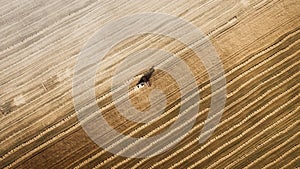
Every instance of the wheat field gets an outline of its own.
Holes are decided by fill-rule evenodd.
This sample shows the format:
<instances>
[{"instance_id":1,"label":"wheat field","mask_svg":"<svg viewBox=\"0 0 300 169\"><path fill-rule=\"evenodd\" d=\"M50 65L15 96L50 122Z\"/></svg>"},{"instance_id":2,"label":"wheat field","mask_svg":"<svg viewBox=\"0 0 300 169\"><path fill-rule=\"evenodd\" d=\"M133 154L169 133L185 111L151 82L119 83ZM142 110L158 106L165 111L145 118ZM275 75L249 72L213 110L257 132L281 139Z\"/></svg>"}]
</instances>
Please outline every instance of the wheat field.
<instances>
[{"instance_id":1,"label":"wheat field","mask_svg":"<svg viewBox=\"0 0 300 169\"><path fill-rule=\"evenodd\" d=\"M146 1L136 0L132 1L80 0L47 1L43 0L1 0L0 5L0 116L0 168L143 168L271 168L296 168L300 167L300 59L300 0L236 0L162 1L156 0ZM118 18L144 12L166 13L180 18L200 28L207 37L218 53L223 67L226 80L226 102L221 119L212 135L204 143L199 143L199 136L212 105L211 100L215 93L211 91L211 82L205 66L190 47L174 38L150 33L130 37L112 47L103 59L103 71L97 71L94 85L97 104L105 120L115 131L131 137L142 138L154 136L165 131L176 121L182 104L188 103L199 93L200 99L196 105L191 105L183 112L188 112L195 108L198 113L171 133L175 137L178 130L187 125L194 119L195 123L185 137L175 146L164 152L150 158L130 158L114 154L99 146L89 137L83 128L75 109L72 83L78 58L88 41L98 29ZM180 87L172 76L158 68L151 79L151 86L129 94L129 98L134 108L143 112L152 108L161 115L148 123L140 123L127 119L116 108L113 94L119 89L129 86L130 91L134 88L139 76L117 85L112 89L112 78L119 64L130 55L149 48L162 49L174 54L187 64L194 76L197 87L190 89L185 99L181 101ZM176 62L166 56L153 61L133 59L126 64L131 73L138 75L144 73L135 68L142 62L145 66L145 71L152 65L161 65L169 68L176 67ZM157 99L151 102L149 96L157 88L166 95L165 108L161 110L162 100ZM87 100L82 103L82 109L89 109L91 106ZM114 140L107 135L102 135L109 142ZM152 144L143 146L143 152L153 145ZM110 146L115 147L122 144L122 140ZM79 95L83 97L90 91L85 91ZM123 103L124 99L120 97L118 102ZM174 72L181 76L187 76L179 72ZM199 44L201 40L197 39L194 44ZM139 144L131 143L130 148ZM112 38L112 34L104 38ZM150 118L145 112L143 116Z\"/></svg>"}]
</instances>

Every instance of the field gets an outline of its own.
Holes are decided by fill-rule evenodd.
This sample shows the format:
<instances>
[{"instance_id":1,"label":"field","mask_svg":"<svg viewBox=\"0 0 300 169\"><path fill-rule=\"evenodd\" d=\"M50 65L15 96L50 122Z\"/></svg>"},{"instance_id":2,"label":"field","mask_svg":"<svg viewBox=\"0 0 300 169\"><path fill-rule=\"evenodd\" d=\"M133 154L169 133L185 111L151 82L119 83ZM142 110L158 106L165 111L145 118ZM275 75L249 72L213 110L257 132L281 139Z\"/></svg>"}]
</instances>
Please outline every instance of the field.
<instances>
[{"instance_id":1,"label":"field","mask_svg":"<svg viewBox=\"0 0 300 169\"><path fill-rule=\"evenodd\" d=\"M0 168L165 168L300 168L300 115L300 0L241 0L161 1L157 0L145 1L138 0L130 1L64 0L60 1L32 0L1 0L0 5L0 120ZM94 33L104 26L122 17L145 12L165 13L182 19L198 27L208 39L219 55L226 80L226 104L219 123L211 136L204 143L199 143L199 136L212 107L221 102L212 102L212 98L218 91L212 92L212 85L220 76L210 82L210 77L204 63L196 55L192 48L177 39L159 34L146 33L129 37L114 45L105 56L100 65L91 65L91 68L97 68L95 79L85 79L84 72L76 71L79 58ZM77 113L83 109L97 116L101 115L116 132L135 138L148 138L166 132L178 119L182 104L188 105L184 112L188 113L193 110L197 112L193 117L169 133L175 141L181 128L196 120L185 137L169 149L155 156L146 158L132 158L120 156L106 150L95 143L83 128L84 124L97 125L92 117L82 120ZM74 95L74 76L82 77L78 84L86 85L90 80L94 86L96 102L101 111L94 111L91 99L87 96L91 91L85 90ZM195 80L196 88L183 79L188 76L183 69L179 68L178 62L168 56L154 53L159 50L167 51L177 56L188 66ZM151 86L134 91L134 87L141 75L154 64L156 69L151 80ZM116 143L102 122L96 130L105 130L105 134L99 136L112 148L122 146L122 142ZM125 105L126 96L122 94L115 100L113 95L128 87L128 97L132 106L123 110L132 118L126 118L116 105ZM118 76L114 73L124 63L127 70L120 71L119 77L132 76L116 83L112 83L112 78ZM120 35L126 31L126 25L120 24L116 33L105 35L104 39ZM135 57L140 51L156 49L142 57ZM142 151L147 152L156 142L142 146ZM180 79L187 90L185 94L181 94ZM175 78L161 68L166 68L180 78ZM193 45L201 45L201 39L194 38ZM126 148L141 146L138 142L133 142ZM191 103L199 93L200 98L195 104ZM154 30L165 29L166 25L162 24ZM133 112L133 108L142 112L136 116ZM141 117L149 123L138 123ZM181 32L184 37L190 32ZM162 92L165 96L165 102L161 96ZM80 97L79 102L73 97Z\"/></svg>"}]
</instances>

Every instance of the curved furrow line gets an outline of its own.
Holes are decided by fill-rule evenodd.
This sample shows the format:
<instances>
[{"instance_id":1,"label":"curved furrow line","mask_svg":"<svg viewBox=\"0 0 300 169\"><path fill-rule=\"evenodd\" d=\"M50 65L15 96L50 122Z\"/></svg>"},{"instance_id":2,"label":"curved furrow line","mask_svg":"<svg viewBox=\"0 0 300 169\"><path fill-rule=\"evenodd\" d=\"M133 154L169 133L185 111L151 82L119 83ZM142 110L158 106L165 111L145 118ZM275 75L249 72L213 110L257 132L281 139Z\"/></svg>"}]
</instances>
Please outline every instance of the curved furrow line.
<instances>
[{"instance_id":1,"label":"curved furrow line","mask_svg":"<svg viewBox=\"0 0 300 169\"><path fill-rule=\"evenodd\" d=\"M98 99L99 101L103 100L108 97L109 97L109 95L110 93L107 94ZM138 76L136 77L132 79L131 78L128 82L127 81L125 85L133 81L134 80L136 80L136 78L140 77ZM184 51L180 51L177 53L182 52ZM119 90L117 88L117 90L115 92ZM41 119L47 118L45 117ZM13 135L8 136L10 137ZM65 91L64 93L66 93ZM61 106L63 106L62 104ZM72 114L71 116L73 116ZM34 125L33 123L32 125ZM21 132L20 130L19 132ZM28 127L29 127L29 126L28 125ZM23 130L23 129L22 128L22 130ZM7 137L7 139L8 139L8 138ZM3 141L2 140L2 142L3 142Z\"/></svg>"},{"instance_id":2,"label":"curved furrow line","mask_svg":"<svg viewBox=\"0 0 300 169\"><path fill-rule=\"evenodd\" d=\"M241 91L241 89L244 85L238 88L238 89L231 93L237 93L240 89ZM256 89L262 85L261 83L260 85L255 88L251 91L250 90L251 95ZM230 108L227 108L226 106L226 110L230 109L232 106L231 105L235 105L236 104L231 104L230 103ZM273 79L277 77L277 75L275 76L270 79L268 79L268 81ZM230 98L233 94L229 93L231 94L228 94ZM251 83L252 79L248 82ZM206 98L204 99L202 100L204 100L208 99ZM284 72L279 73L281 74ZM262 83L265 84L265 83L266 82ZM246 95L249 96L249 94ZM293 76L292 78L294 78ZM128 160L127 158L126 160ZM285 71L286 73L286 70ZM245 99L245 96L244 97Z\"/></svg>"},{"instance_id":3,"label":"curved furrow line","mask_svg":"<svg viewBox=\"0 0 300 169\"><path fill-rule=\"evenodd\" d=\"M76 116L76 113L73 114L62 121L55 125L50 127L51 128L46 129L46 131L42 132L31 140L30 140L27 142L26 142L12 150L0 158L0 161L4 160L6 158L15 152L23 148L23 147L28 145L39 139L44 135L51 131L60 126L67 121ZM64 135L65 135L80 127L81 125L78 123L76 124L70 128L65 132L59 134L55 137L54 137L50 140L42 145L36 148L35 151L37 151L42 148L47 146L47 144L49 144L53 142L58 139ZM88 120L87 118L86 122Z\"/></svg>"},{"instance_id":4,"label":"curved furrow line","mask_svg":"<svg viewBox=\"0 0 300 169\"><path fill-rule=\"evenodd\" d=\"M290 35L286 36L288 37L284 37L287 38L290 36ZM281 39L281 41L279 43L283 41ZM293 35L291 35L291 36L292 36ZM283 38L283 40L284 40L284 39ZM276 44L275 45L276 47ZM274 46L274 45L273 44L273 46ZM272 46L271 47L272 49Z\"/></svg>"},{"instance_id":5,"label":"curved furrow line","mask_svg":"<svg viewBox=\"0 0 300 169\"><path fill-rule=\"evenodd\" d=\"M214 138L212 138L209 142L202 146L202 148L194 152L194 153L187 157L182 160L181 163L182 163L195 154L200 152L201 151L213 142L218 139L224 136L228 133L232 131L236 128L240 126L244 123L249 119L258 114L261 109L263 109L268 106L275 102L277 100L281 98L281 96L285 96L283 95L287 93L292 90L290 89L283 93L281 94L269 102L258 110L248 116L242 121L236 125L232 128ZM244 107L239 111L237 113L221 122L219 125L220 126L231 120L235 118L242 112L249 108L262 99L270 93L277 89L289 81L285 81L278 86L277 86L269 90L265 93L257 98L258 99L251 103L250 103L245 107ZM187 145L185 146L180 150L168 156L168 157L161 161L153 165L153 168L159 165L160 165L169 159L170 159L175 156L182 151L198 141L198 139L195 139ZM293 87L292 89L296 88L297 87ZM294 99L295 100L297 97L294 98ZM277 110L278 112L281 108L278 110ZM274 114L274 113L270 115L270 116ZM289 103L293 101L288 102Z\"/></svg>"},{"instance_id":6,"label":"curved furrow line","mask_svg":"<svg viewBox=\"0 0 300 169\"><path fill-rule=\"evenodd\" d=\"M35 145L37 143L32 144ZM49 146L45 148L47 148L50 146L48 145ZM16 155L18 154L17 152ZM37 132L36 134L38 134ZM67 105L67 107L68 107L68 106ZM56 133L56 130L55 131ZM27 148L27 147L26 146L26 148ZM14 153L14 155L15 155L15 154ZM22 163L23 163L23 162L22 161Z\"/></svg>"},{"instance_id":7,"label":"curved furrow line","mask_svg":"<svg viewBox=\"0 0 300 169\"><path fill-rule=\"evenodd\" d=\"M299 137L298 137L300 134L300 132L297 132L295 135L288 139L286 141L275 147L271 150L266 153L259 158L258 158L250 163L250 164L245 167L245 169L249 169L250 168L258 162L262 160L268 156L281 148L292 141L294 141L295 138L298 138L297 140L299 141ZM297 120L296 124L299 128L299 124L300 120ZM299 110L298 111L299 113Z\"/></svg>"},{"instance_id":8,"label":"curved furrow line","mask_svg":"<svg viewBox=\"0 0 300 169\"><path fill-rule=\"evenodd\" d=\"M196 94L192 95L193 98L194 95ZM247 96L246 94L244 97L244 99L246 95ZM293 75L292 79L294 77ZM263 73L265 73L264 71ZM253 89L252 91L254 91ZM155 120L157 120L156 118ZM102 154L101 152L100 154ZM291 78L290 77L290 79L291 79ZM201 92L201 89L200 90ZM179 107L179 104L178 105ZM163 115L164 117L164 114ZM131 135L131 134L130 133L130 135ZM98 156L98 155L97 154L97 156ZM90 158L90 160L91 160L91 159Z\"/></svg>"},{"instance_id":9,"label":"curved furrow line","mask_svg":"<svg viewBox=\"0 0 300 169\"><path fill-rule=\"evenodd\" d=\"M280 64L280 62L274 65L263 72L261 72L258 76L251 79L232 92L228 94L227 93L228 98L233 96L241 90L242 90L242 88L246 86L259 77L266 74L267 73L271 70L284 62L284 60L282 60ZM243 99L250 95L248 93L252 93L251 94L256 91L256 89L279 76L280 75L291 69L293 67L299 63L299 61L298 61L286 68L281 72L277 74L269 79L260 84L250 91L245 95L240 99ZM210 96L209 94L208 96L204 97L201 101L207 100L211 97ZM225 108L225 112L230 107L233 107L230 105L236 105L232 103L232 104L229 105L228 108ZM176 117L175 117L168 122L172 122L176 121ZM126 159L122 164L127 162L131 159ZM232 81L229 82L228 85L234 82L234 80ZM185 123L189 123L192 121L190 120ZM292 76L291 79L295 77L296 76ZM194 106L195 105L191 106L194 107ZM161 127L160 125L159 129Z\"/></svg>"},{"instance_id":10,"label":"curved furrow line","mask_svg":"<svg viewBox=\"0 0 300 169\"><path fill-rule=\"evenodd\" d=\"M259 145L254 149L251 150L253 151L248 152L241 157L242 158L236 159L239 161L235 161L231 163L227 166L224 168L231 168L238 163L243 159L244 159L255 152L260 148L269 143L280 136L280 135L289 131L287 127L284 131L284 132L282 131L273 136L261 144ZM229 157L235 154L243 148L247 146L247 144L260 137L263 133L260 133L246 142L236 149L220 159L214 163L210 166L208 168L210 169L215 167L225 160ZM281 122L294 114L291 113L286 116L278 121L277 121L278 123L274 123L273 125L269 126L268 129L271 129L277 125L274 124L278 124L280 122ZM299 111L299 106L297 109L292 112L295 112ZM299 120L295 123L296 127L299 122Z\"/></svg>"},{"instance_id":11,"label":"curved furrow line","mask_svg":"<svg viewBox=\"0 0 300 169\"><path fill-rule=\"evenodd\" d=\"M141 163L141 162L145 162L146 161L146 159L140 162ZM272 78L275 78L275 77L272 77ZM229 108L226 108L226 109L229 109ZM231 107L233 107L231 106ZM231 105L232 105L232 104ZM166 159L167 160L167 159Z\"/></svg>"},{"instance_id":12,"label":"curved furrow line","mask_svg":"<svg viewBox=\"0 0 300 169\"><path fill-rule=\"evenodd\" d=\"M224 144L220 147L215 150L191 166L190 168L194 168L198 165L203 162L222 149L227 146L241 138L246 134L258 126L266 120L272 116L276 113L280 111L282 108L287 106L289 104L283 104L285 105L281 106L273 112L269 114L254 125L241 133L240 135L235 138ZM248 143L252 141L258 136L263 135L266 131L271 129L277 125L278 125L278 122L282 122L280 120L275 123L262 131L259 135L257 135L248 141L246 142ZM204 149L203 147L207 147L209 145L204 145L204 146L194 152L189 156L187 156L191 158L195 155L200 152ZM173 168L181 164L189 158L185 158L181 161L180 161L172 166L171 168ZM239 124L230 129L232 132L232 130L237 128L237 127L241 126L240 122ZM297 97L295 97L294 96L293 101L300 98L299 97L300 95L297 95ZM221 134L220 136L225 135L227 134L229 130L227 130L226 132ZM297 125L299 121L295 123L294 123L292 127L297 126L296 123ZM298 107L297 111L292 111L294 112L290 114L298 113L296 112L300 109ZM244 124L244 120L248 120L247 118L242 121ZM287 116L282 119L287 119L285 118L290 116ZM272 101L274 101L272 104L276 101L274 100ZM263 108L266 107L265 105ZM214 140L213 140L211 141L216 141ZM269 103L268 106L270 105ZM256 113L257 115L257 110ZM288 103L290 103L289 101ZM209 144L208 142L207 144ZM243 145L245 145L244 143Z\"/></svg>"},{"instance_id":13,"label":"curved furrow line","mask_svg":"<svg viewBox=\"0 0 300 169\"><path fill-rule=\"evenodd\" d=\"M173 154L169 156L163 160L162 160L159 162L153 165L152 168L157 167L157 166L162 164L178 154L179 153L183 151L190 146L195 143L197 143L197 140L195 140L191 142L188 145L184 146L184 147ZM233 131L233 129L229 129L231 130L226 132L214 138L212 138L212 141L211 141L205 145L199 150L193 153L193 155L191 155L188 157L192 156L197 153L198 153L208 146L210 144L216 140L222 137L231 131ZM248 116L246 120L252 117L253 115L254 117L254 114L250 114L252 115ZM138 166L142 164L137 164L134 168L138 167ZM188 159L187 157L184 159L182 160L186 160ZM225 123L221 123L220 125L224 124ZM142 162L146 161L144 160L145 161L140 161ZM234 117L236 116L235 114ZM233 119L232 117L231 119ZM228 121L227 119L226 121ZM181 163L183 163L182 161Z\"/></svg>"},{"instance_id":14,"label":"curved furrow line","mask_svg":"<svg viewBox=\"0 0 300 169\"><path fill-rule=\"evenodd\" d=\"M190 120L185 123L180 126L183 126L189 123L191 120ZM205 124L204 123L204 122L200 124L199 125ZM105 162L105 161L101 163L102 164L106 163ZM196 129L194 129L190 132L192 132ZM288 79L294 79L292 78L294 77L290 78ZM208 120L214 119L212 118ZM244 98L246 96L245 94ZM233 118L232 116L231 120ZM174 118L173 118L174 120L176 119ZM125 159L128 160L130 159ZM253 91L255 91L254 89ZM175 128L174 130L176 130ZM173 130L172 132L174 132ZM249 106L248 105L248 107L249 107ZM227 109L228 109L228 108L227 107ZM226 111L226 110L225 109L225 111ZM201 112L201 114L202 114L202 113ZM127 146L127 148L128 148L128 147ZM111 158L112 160L112 157ZM145 158L145 160L146 160L146 159ZM127 162L127 161L126 160L126 162Z\"/></svg>"},{"instance_id":15,"label":"curved furrow line","mask_svg":"<svg viewBox=\"0 0 300 169\"><path fill-rule=\"evenodd\" d=\"M110 93L108 93L98 99L96 100L99 101L108 97L109 97ZM180 53L185 51L186 50L181 50L177 52L176 53L176 54L180 54ZM129 82L135 79L130 79L129 81L125 82L125 84L127 83L131 83ZM119 87L124 87L125 86L121 86ZM193 43L192 45L194 45ZM116 91L118 91L117 89ZM24 117L23 115L22 117ZM196 42L195 41L195 43L196 43ZM120 89L121 88L119 88L119 89ZM3 130L3 129L2 128L2 130Z\"/></svg>"},{"instance_id":16,"label":"curved furrow line","mask_svg":"<svg viewBox=\"0 0 300 169\"><path fill-rule=\"evenodd\" d=\"M278 158L270 163L264 166L263 169L272 168L272 166L278 162L291 154L292 154L296 153L293 151L298 150L299 150L300 146L300 144L299 144L295 146L291 149L283 154Z\"/></svg>"},{"instance_id":17,"label":"curved furrow line","mask_svg":"<svg viewBox=\"0 0 300 169\"><path fill-rule=\"evenodd\" d=\"M285 37L284 39L277 43L269 47L261 52L260 52L253 57L251 57L251 58L247 60L243 63L234 68L225 74L225 76L232 73L233 72L237 70L246 65L252 61L256 59L260 56L268 52L276 47L277 47L281 44L278 43L282 42L283 44ZM276 56L288 50L289 49L295 44L300 41L300 40L298 40L296 41L288 46L288 47L282 50L281 50L277 53L280 53L274 56ZM216 79L214 83L215 83L219 82L216 80L221 80L220 76L219 78ZM124 86L120 86L120 88L125 86L127 85L122 85ZM210 87L207 84L206 88ZM297 34L299 30L300 32L300 28L298 31L297 29ZM124 83L126 83L130 82L128 81L126 82ZM100 100L101 100L101 96L99 99ZM87 107L89 106L91 105L87 105ZM294 37L294 32L293 35ZM97 101L98 102L98 98ZM292 38L292 35L291 36Z\"/></svg>"},{"instance_id":18,"label":"curved furrow line","mask_svg":"<svg viewBox=\"0 0 300 169\"><path fill-rule=\"evenodd\" d=\"M287 51L292 47L299 42L300 42L300 39L291 44L286 48L282 50L281 50L275 54L251 68L241 74L237 76L234 80L237 81L245 75L256 69L274 58L275 57ZM93 103L91 103L87 105L78 110L79 111L85 110L89 108ZM204 86L202 90L200 88L200 92L199 93L208 88L210 87L210 84L209 84L205 86ZM284 59L284 61L288 59L293 57L299 53L300 51L296 51L298 52L292 55L287 58ZM218 78L211 83L213 84L218 83L219 80L223 80L220 77ZM223 76L226 76L232 73L234 71L232 70L230 71ZM121 85L120 88L122 87L126 87L128 82L125 82L125 84ZM241 67L246 65L247 64L242 64L240 67L240 65L234 68L234 69L238 67L241 68ZM198 93L195 93L191 96L195 97L194 96L198 94ZM101 98L100 96L100 98L96 100L98 103ZM133 90L129 91L132 92ZM183 101L185 104L184 100ZM280 63L282 63L281 61ZM118 103L117 101L116 103Z\"/></svg>"},{"instance_id":19,"label":"curved furrow line","mask_svg":"<svg viewBox=\"0 0 300 169\"><path fill-rule=\"evenodd\" d=\"M113 93L110 92L115 92L121 90L122 88L123 87L135 80L137 80L135 79L141 76L136 76L136 77L125 82L125 84L115 89L117 90L109 92L97 99L98 102L103 100L107 98ZM17 114L22 117L20 118L22 119L20 119L14 122L17 123L22 120L31 115L32 114L29 114L26 116L22 114ZM6 128L4 127L0 129L2 130L0 131L6 130L4 129L9 128L7 127ZM180 50L180 51L175 54L186 51L184 50ZM35 98L37 99L30 101L32 102L37 100L40 98ZM1 125L5 126L8 126L4 124L6 123L3 123ZM62 92L65 93L69 91L67 91ZM4 117L8 118L8 116L6 116ZM25 112L29 112L27 111L22 111ZM38 104L40 103L36 103L36 105ZM11 123L11 121L8 122ZM45 94L47 94L46 92ZM71 101L72 103L72 100Z\"/></svg>"},{"instance_id":20,"label":"curved furrow line","mask_svg":"<svg viewBox=\"0 0 300 169\"><path fill-rule=\"evenodd\" d=\"M259 76L255 77L248 81L244 84L241 86L236 90L235 91L228 94L229 97L233 96L233 95L239 91L242 87L247 85L248 84L249 84L258 77L259 77L267 73L269 73L267 72L273 69L286 61L286 59L294 57L296 55L293 55L291 56L287 58L286 58L278 63L274 65L258 75ZM236 81L236 79L233 79L235 80L229 82L228 85ZM240 74L240 76L244 76L246 74ZM272 78L268 80L268 81L274 78L273 76ZM206 98L202 99L204 100L208 99ZM254 69L249 70L251 71ZM289 68L291 67L290 65ZM295 65L294 63L293 65Z\"/></svg>"}]
</instances>

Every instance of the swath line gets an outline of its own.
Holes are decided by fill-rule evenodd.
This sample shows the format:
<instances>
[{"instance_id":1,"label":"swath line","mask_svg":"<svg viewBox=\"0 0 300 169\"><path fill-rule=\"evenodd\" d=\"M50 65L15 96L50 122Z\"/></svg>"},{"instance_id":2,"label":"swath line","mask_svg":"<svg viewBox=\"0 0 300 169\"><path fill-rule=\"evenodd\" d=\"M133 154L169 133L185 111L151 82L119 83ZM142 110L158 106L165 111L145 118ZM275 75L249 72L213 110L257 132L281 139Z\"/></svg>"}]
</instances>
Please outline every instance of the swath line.
<instances>
[{"instance_id":1,"label":"swath line","mask_svg":"<svg viewBox=\"0 0 300 169\"><path fill-rule=\"evenodd\" d=\"M200 152L207 147L212 143L220 138L221 138L240 126L254 116L260 112L261 110L275 102L276 102L276 100L280 99L280 97L288 92L289 92L289 90L275 98L270 102L265 105L258 110L248 116L239 123L235 125L231 128L225 132L211 139L211 141L210 141L204 145L199 149L194 152L190 155L186 157L182 160L171 167L172 168L176 167L181 164L188 159L192 157L196 154ZM191 145L195 143L197 143L198 139L196 139L194 140L185 146L181 149L175 152L163 160L153 165L151 168L153 168L165 162L175 156L180 152L187 148ZM239 114L243 111L245 110L245 106L242 110L220 123L220 126L233 119ZM232 140L229 142L235 142L233 141L237 140L250 131L251 131L251 129L247 129L249 130L244 131L244 134L239 136L239 137ZM275 111L267 116L265 117L269 117L273 115L282 109L282 106ZM297 99L297 97L294 98L287 103L293 102L292 101ZM205 159L210 158L208 157L212 156L212 152L210 155L205 157ZM253 105L253 103L251 103L246 106L249 107ZM225 145L224 145L217 150L219 150L223 147L227 146ZM260 95L259 100L263 97L261 96ZM284 107L288 105L289 104L285 104ZM203 161L204 161L204 159L200 160ZM217 151L213 152L216 153ZM258 101L257 99L256 103ZM225 143L228 144L230 143Z\"/></svg>"},{"instance_id":2,"label":"swath line","mask_svg":"<svg viewBox=\"0 0 300 169\"><path fill-rule=\"evenodd\" d=\"M292 56L294 55L290 56L290 58L294 57ZM245 75L243 74L239 76ZM278 54L277 52L275 55ZM258 67L257 64L256 67ZM250 72L252 70L251 68ZM268 59L269 59L269 58L268 57ZM287 58L286 57L286 59L287 59ZM259 63L259 65L260 65L260 64ZM277 66L277 65L276 64L276 66ZM274 67L274 66L273 65L273 67Z\"/></svg>"},{"instance_id":3,"label":"swath line","mask_svg":"<svg viewBox=\"0 0 300 169\"><path fill-rule=\"evenodd\" d=\"M298 133L296 134L292 137L287 140L274 148L268 152L264 154L264 155L252 162L244 168L248 169L252 167L251 166L255 165L258 162L262 160L271 154L278 150L285 145L291 142L292 141L294 141L294 138L300 138L298 137L300 134L300 132L296 132ZM300 120L297 120L296 124L298 125L296 126L299 126L299 122Z\"/></svg>"},{"instance_id":4,"label":"swath line","mask_svg":"<svg viewBox=\"0 0 300 169\"><path fill-rule=\"evenodd\" d=\"M292 78L293 78L293 77L292 76Z\"/></svg>"},{"instance_id":5,"label":"swath line","mask_svg":"<svg viewBox=\"0 0 300 169\"><path fill-rule=\"evenodd\" d=\"M290 169L291 167L290 166L294 164L296 161L295 167L300 167L298 166L300 165L297 166L298 163L299 165L300 159L299 155L298 157L297 157L293 160L288 163L281 168L283 169L287 169L285 168Z\"/></svg>"},{"instance_id":6,"label":"swath line","mask_svg":"<svg viewBox=\"0 0 300 169\"><path fill-rule=\"evenodd\" d=\"M256 148L246 154L241 157L243 158L239 158L238 161L235 161L229 165L224 168L231 168L238 163L238 162L252 154L258 149L263 146L277 138L282 134L283 134L289 131L288 127L287 129L284 130L284 132L282 131L273 136L269 139L264 142L256 147ZM214 163L210 166L207 168L211 168L210 169L215 167L219 164L225 160L229 157L235 154L249 143L262 135L264 133L261 133L252 138L236 149L228 154L227 155L216 162ZM284 120L293 115L293 113L291 113L286 116L278 121L278 123ZM271 129L276 126L277 123L275 123L267 128L269 129L267 130ZM299 119L297 122L292 125L291 126L299 124ZM297 109L292 112L295 112L299 111L299 106Z\"/></svg>"},{"instance_id":7,"label":"swath line","mask_svg":"<svg viewBox=\"0 0 300 169\"><path fill-rule=\"evenodd\" d=\"M96 156L99 156L99 154L96 154ZM90 158L89 160L88 158L88 161L92 159ZM97 157L93 157L91 158L96 158ZM101 151L100 154L102 154Z\"/></svg>"},{"instance_id":8,"label":"swath line","mask_svg":"<svg viewBox=\"0 0 300 169\"><path fill-rule=\"evenodd\" d=\"M253 78L245 83L237 89L234 91L228 94L229 97L231 97L236 93L239 91L245 86L251 83L252 81L265 74L279 65L285 62L287 60L282 60L282 61L274 65L263 72L260 73L257 77ZM300 62L296 62L296 64L294 62L294 64L290 66L280 73L275 76L274 76L261 84L255 88L251 90L250 94L251 93L254 92L257 87L261 86L266 83L273 79L282 74L288 70L292 67L296 65L298 63ZM202 99L203 100L207 100L209 98L209 94L208 96ZM123 162L125 163L129 160L131 159L127 159ZM174 118L171 120L173 123L173 119L175 122L176 118ZM232 80L230 83L227 84L229 84L233 82ZM291 78L292 78L296 76L292 76ZM188 123L191 121L186 122ZM248 93L247 96L249 96ZM118 164L117 166L119 166Z\"/></svg>"},{"instance_id":9,"label":"swath line","mask_svg":"<svg viewBox=\"0 0 300 169\"><path fill-rule=\"evenodd\" d=\"M277 78L277 77L285 72L287 72L289 70L290 70L291 67L290 67L286 69L285 68L284 72L282 72L276 75L264 82L257 86L253 89L250 91L245 95L241 98L240 98L236 101L235 101L229 105L227 106L229 107L225 107L225 111L229 109L235 105L242 100L246 98L252 94L254 92L261 86L262 86L273 79ZM163 162L169 159L170 158L174 157L172 156L170 156L161 161L162 162ZM143 160L138 163L141 163L147 160L148 159L143 159ZM230 119L232 119L236 117L236 116L235 114L233 118ZM296 77L294 76L290 77L292 78Z\"/></svg>"},{"instance_id":10,"label":"swath line","mask_svg":"<svg viewBox=\"0 0 300 169\"><path fill-rule=\"evenodd\" d=\"M185 51L186 49L185 48L183 49L176 53L180 53ZM200 41L202 41L202 39L196 42L195 43L195 44ZM111 93L109 93L105 95L105 96L109 97L107 96ZM101 98L99 98L98 100L97 98L97 102L99 99L101 100ZM132 78L131 81L133 80ZM35 99L36 100L39 98ZM16 123L19 121L15 122ZM172 45L171 43L170 45ZM121 85L120 87L122 87ZM23 115L22 117L24 117ZM194 44L193 43L193 45L194 45ZM129 81L130 81L130 80L129 79ZM25 85L25 84L24 83L24 85ZM32 101L31 100L31 102L32 102Z\"/></svg>"},{"instance_id":11,"label":"swath line","mask_svg":"<svg viewBox=\"0 0 300 169\"><path fill-rule=\"evenodd\" d=\"M254 128L258 126L256 123L254 126L248 129L242 133L242 134L226 143L222 146L218 148L218 149L211 153L202 160L198 161L189 168L194 168L205 160L207 159L221 149L232 143L239 138L240 138L244 135L250 131ZM240 149L248 143L255 140L257 137L263 135L263 133L264 133L279 124L282 120L280 120L278 121L267 128L265 129L257 135L252 138L245 143L240 147L237 149ZM278 134L277 137L280 134L288 132L291 128L297 126L298 123L299 125L299 119L298 121L294 123L290 126L283 131L285 132L276 133ZM267 117L269 118L269 116L267 116L258 122L259 125L267 119L266 117ZM291 114L297 113L298 110L299 112L299 107L295 110ZM283 107L281 107L274 112L277 112ZM285 117L289 117L291 116L286 116L282 119L288 119Z\"/></svg>"},{"instance_id":12,"label":"swath line","mask_svg":"<svg viewBox=\"0 0 300 169\"><path fill-rule=\"evenodd\" d=\"M263 169L270 168L271 168L271 166L275 164L284 158L293 153L296 153L294 151L299 149L300 147L299 143L298 145L294 146L293 148L286 152L278 158L272 162L264 166Z\"/></svg>"}]
</instances>

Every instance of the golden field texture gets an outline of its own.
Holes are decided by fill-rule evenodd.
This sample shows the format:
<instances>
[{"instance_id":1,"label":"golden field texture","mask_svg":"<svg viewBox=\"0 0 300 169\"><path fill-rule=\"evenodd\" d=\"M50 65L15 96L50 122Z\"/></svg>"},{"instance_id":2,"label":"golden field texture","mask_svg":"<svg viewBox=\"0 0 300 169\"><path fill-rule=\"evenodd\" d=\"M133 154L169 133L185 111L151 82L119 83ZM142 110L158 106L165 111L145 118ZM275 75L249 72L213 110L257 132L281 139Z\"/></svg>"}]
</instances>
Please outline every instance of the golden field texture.
<instances>
[{"instance_id":1,"label":"golden field texture","mask_svg":"<svg viewBox=\"0 0 300 169\"><path fill-rule=\"evenodd\" d=\"M159 168L295 168L300 167L300 114L300 0L230 0L226 1L214 0L188 1L184 0L170 1L153 0L149 1L136 0L130 1L64 0L60 1L32 0L23 1L9 0L1 0L0 5L0 119L0 168ZM133 137L149 137L163 132L176 121L181 104L190 100L183 100L176 80L167 73L158 69L154 73L151 79L151 87L146 87L137 92L132 92L129 96L131 103L137 110L144 111L160 103L160 99L151 104L148 96L153 89L160 89L166 96L166 108L154 122L144 124L131 121L122 116L114 105L111 87L111 79L116 68L128 55L150 48L162 49L176 55L188 65L195 78L197 86L190 91L188 95L200 94L199 109L195 117L196 121L188 135L172 148L156 156L147 158L129 158L116 155L100 147L92 141L82 128L75 111L72 92L72 82L77 58L87 42L96 31L106 24L124 16L144 12L166 13L180 18L200 28L209 39L218 53L223 66L226 79L226 103L222 117L214 133L203 143L199 144L198 138L211 105L211 97L210 80L203 64L189 47L175 39L161 35L147 34L133 36L115 45L102 60L105 65L104 72L97 71L95 83L95 92L97 103L105 120L118 132ZM139 60L133 60L127 65L129 69L137 75L142 73L134 69ZM119 84L120 89L126 85L132 90L138 79L131 79L130 84ZM157 60L157 64L161 63L171 68L175 63ZM88 110L90 104L83 103Z\"/></svg>"}]
</instances>

